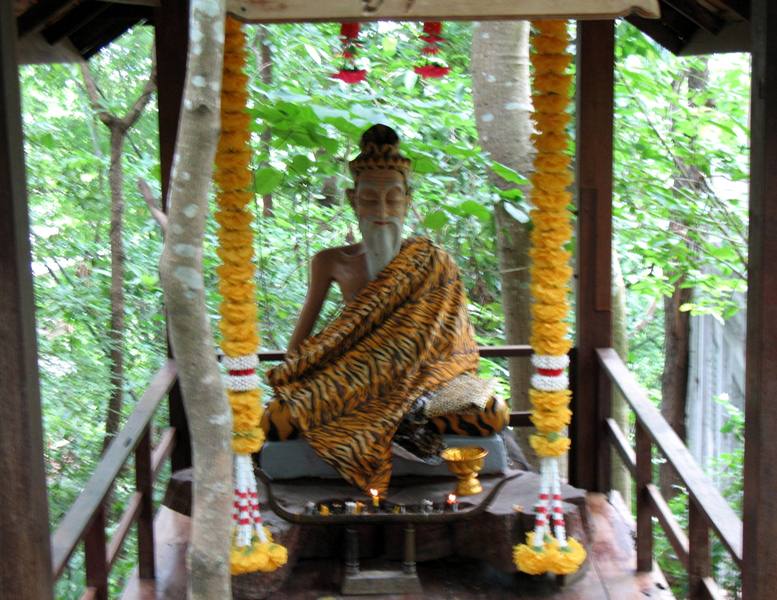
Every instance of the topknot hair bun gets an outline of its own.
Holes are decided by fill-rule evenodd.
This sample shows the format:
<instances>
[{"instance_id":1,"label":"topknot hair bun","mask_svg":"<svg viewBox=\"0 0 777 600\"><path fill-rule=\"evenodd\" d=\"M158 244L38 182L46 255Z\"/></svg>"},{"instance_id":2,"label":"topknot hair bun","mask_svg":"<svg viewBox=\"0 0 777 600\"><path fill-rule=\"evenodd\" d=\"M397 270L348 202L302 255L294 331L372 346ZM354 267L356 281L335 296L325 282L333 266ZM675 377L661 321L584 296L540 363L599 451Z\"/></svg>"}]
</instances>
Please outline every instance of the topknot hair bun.
<instances>
[{"instance_id":1,"label":"topknot hair bun","mask_svg":"<svg viewBox=\"0 0 777 600\"><path fill-rule=\"evenodd\" d=\"M363 133L360 142L360 154L348 164L352 174L356 178L363 172L367 170L386 169L398 171L402 174L407 185L410 172L411 161L400 154L399 149L400 140L395 130L385 124L377 124L372 126Z\"/></svg>"}]
</instances>

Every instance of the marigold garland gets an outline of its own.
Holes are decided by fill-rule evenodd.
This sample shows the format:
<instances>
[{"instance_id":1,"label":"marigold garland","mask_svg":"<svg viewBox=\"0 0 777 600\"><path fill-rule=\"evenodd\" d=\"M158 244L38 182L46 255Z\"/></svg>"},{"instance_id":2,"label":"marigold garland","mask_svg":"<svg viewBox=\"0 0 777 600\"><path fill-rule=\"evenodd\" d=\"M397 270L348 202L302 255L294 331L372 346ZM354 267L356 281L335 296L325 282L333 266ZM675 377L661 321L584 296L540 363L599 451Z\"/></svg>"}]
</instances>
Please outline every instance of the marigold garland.
<instances>
[{"instance_id":1,"label":"marigold garland","mask_svg":"<svg viewBox=\"0 0 777 600\"><path fill-rule=\"evenodd\" d=\"M229 16L226 22L221 102L221 133L216 155L214 179L218 187L216 219L220 226L218 232L219 246L217 253L223 263L217 270L222 301L220 306L222 343L228 375L226 379L227 395L233 414L233 434L232 447L235 454L235 499L233 513L233 536L230 557L231 573L236 574L258 571L273 571L287 562L287 550L282 546L273 542L268 530L262 523L251 456L261 448L265 438L260 423L263 410L256 372L256 355L259 344L254 280L252 216L248 209L253 196L249 190L252 180L250 168L250 118L246 110L248 80L243 71L245 63L245 37L239 22Z\"/></svg>"},{"instance_id":2,"label":"marigold garland","mask_svg":"<svg viewBox=\"0 0 777 600\"><path fill-rule=\"evenodd\" d=\"M566 153L569 143L566 127L570 118L567 112L572 77L565 72L573 57L566 52L569 40L565 21L540 21L533 24L531 62L534 68L534 117L537 133L532 136L536 151L531 196L535 208L531 212L533 227L530 237L532 313L532 328L530 340L534 353L532 361L537 373L532 377L530 396L533 408L531 419L538 433L530 437L530 444L540 458L541 483L535 514L535 530L527 534L526 543L515 546L512 559L518 569L529 574L567 574L575 572L585 559L586 554L580 542L566 536L557 459L569 450L570 440L564 433L572 414L568 407L571 395L565 370L568 363L566 356L571 346L566 319L569 309L567 298L572 271L568 263L571 254L565 249L571 238L572 230L568 208L571 197L568 188L572 182L571 159Z\"/></svg>"}]
</instances>

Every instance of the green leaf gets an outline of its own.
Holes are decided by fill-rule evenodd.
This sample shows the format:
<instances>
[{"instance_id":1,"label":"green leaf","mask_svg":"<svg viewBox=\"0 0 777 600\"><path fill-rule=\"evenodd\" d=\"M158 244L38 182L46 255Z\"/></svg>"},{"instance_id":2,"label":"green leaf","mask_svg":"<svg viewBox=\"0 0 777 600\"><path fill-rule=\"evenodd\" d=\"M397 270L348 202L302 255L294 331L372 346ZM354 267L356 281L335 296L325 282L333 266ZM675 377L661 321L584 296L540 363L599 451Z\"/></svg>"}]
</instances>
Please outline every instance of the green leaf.
<instances>
[{"instance_id":1,"label":"green leaf","mask_svg":"<svg viewBox=\"0 0 777 600\"><path fill-rule=\"evenodd\" d=\"M306 155L302 154L298 154L293 157L290 162L289 167L292 172L297 175L303 175L309 170L313 163Z\"/></svg>"},{"instance_id":2,"label":"green leaf","mask_svg":"<svg viewBox=\"0 0 777 600\"><path fill-rule=\"evenodd\" d=\"M265 167L258 170L255 175L255 190L257 194L264 195L272 193L280 184L283 179L283 173L271 167Z\"/></svg>"},{"instance_id":3,"label":"green leaf","mask_svg":"<svg viewBox=\"0 0 777 600\"><path fill-rule=\"evenodd\" d=\"M429 228L434 230L438 230L448 223L449 219L448 215L444 212L439 210L431 213L427 215L424 219L424 225Z\"/></svg>"},{"instance_id":4,"label":"green leaf","mask_svg":"<svg viewBox=\"0 0 777 600\"><path fill-rule=\"evenodd\" d=\"M474 200L466 200L457 206L465 213L476 217L482 221L489 221L491 218L491 212L484 206L480 203Z\"/></svg>"},{"instance_id":5,"label":"green leaf","mask_svg":"<svg viewBox=\"0 0 777 600\"><path fill-rule=\"evenodd\" d=\"M412 169L414 173L421 174L436 173L439 169L438 164L433 158L426 156L418 156L413 161Z\"/></svg>"},{"instance_id":6,"label":"green leaf","mask_svg":"<svg viewBox=\"0 0 777 600\"><path fill-rule=\"evenodd\" d=\"M305 43L304 47L308 54L318 66L322 64L322 59L320 54L318 50L313 46L309 44Z\"/></svg>"},{"instance_id":7,"label":"green leaf","mask_svg":"<svg viewBox=\"0 0 777 600\"><path fill-rule=\"evenodd\" d=\"M491 164L491 168L495 174L496 174L506 181L518 185L526 185L529 181L514 170L494 160Z\"/></svg>"},{"instance_id":8,"label":"green leaf","mask_svg":"<svg viewBox=\"0 0 777 600\"><path fill-rule=\"evenodd\" d=\"M505 202L503 206L506 212L513 218L517 221L524 224L530 222L530 217L528 213L521 207Z\"/></svg>"},{"instance_id":9,"label":"green leaf","mask_svg":"<svg viewBox=\"0 0 777 600\"><path fill-rule=\"evenodd\" d=\"M403 83L406 90L412 90L415 86L419 78L418 74L417 74L412 70L406 70Z\"/></svg>"}]
</instances>

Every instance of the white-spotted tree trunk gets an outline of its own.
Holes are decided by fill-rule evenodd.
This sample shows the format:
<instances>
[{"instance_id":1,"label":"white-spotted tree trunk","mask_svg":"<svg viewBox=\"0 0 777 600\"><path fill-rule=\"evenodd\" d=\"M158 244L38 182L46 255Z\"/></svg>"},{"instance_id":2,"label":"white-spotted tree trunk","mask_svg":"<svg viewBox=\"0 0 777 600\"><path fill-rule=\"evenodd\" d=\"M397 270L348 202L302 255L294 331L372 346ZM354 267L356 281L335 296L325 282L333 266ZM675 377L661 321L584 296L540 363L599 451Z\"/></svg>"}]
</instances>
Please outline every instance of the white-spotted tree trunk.
<instances>
[{"instance_id":1,"label":"white-spotted tree trunk","mask_svg":"<svg viewBox=\"0 0 777 600\"><path fill-rule=\"evenodd\" d=\"M191 0L187 73L168 198L169 212L160 272L168 318L170 341L177 364L184 402L190 429L194 471L192 531L188 558L190 599L207 600L231 598L229 563L232 487L231 414L222 383L206 308L202 268L202 249L205 225L208 214L208 196L220 122L220 95L223 57L225 9L224 0Z\"/></svg>"},{"instance_id":2,"label":"white-spotted tree trunk","mask_svg":"<svg viewBox=\"0 0 777 600\"><path fill-rule=\"evenodd\" d=\"M525 21L479 23L474 27L471 57L474 102L480 145L489 152L492 158L526 176L531 171L533 152L531 137L531 84L529 68L529 23ZM495 209L498 249L506 332L506 343L511 344L528 344L530 332L529 257L529 231L527 223L515 219L501 202ZM529 410L528 390L531 366L527 358L514 358L509 361L513 410ZM533 453L521 434L522 448L528 457ZM504 186L505 182L494 175L495 185Z\"/></svg>"}]
</instances>

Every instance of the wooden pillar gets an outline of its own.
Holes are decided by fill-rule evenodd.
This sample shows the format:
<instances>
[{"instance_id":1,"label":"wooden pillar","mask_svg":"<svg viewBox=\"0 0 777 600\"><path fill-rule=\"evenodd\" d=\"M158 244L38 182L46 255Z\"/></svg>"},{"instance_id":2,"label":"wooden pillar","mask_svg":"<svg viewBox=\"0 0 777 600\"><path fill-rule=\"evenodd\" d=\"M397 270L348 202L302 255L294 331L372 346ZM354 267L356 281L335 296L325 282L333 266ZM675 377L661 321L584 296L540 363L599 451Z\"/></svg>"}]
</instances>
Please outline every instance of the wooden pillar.
<instances>
[{"instance_id":1,"label":"wooden pillar","mask_svg":"<svg viewBox=\"0 0 777 600\"><path fill-rule=\"evenodd\" d=\"M751 0L752 61L750 218L747 311L745 443L743 530L743 600L762 600L774 597L777 574L777 441L777 326L777 263L773 260L777 253L777 4L772 0Z\"/></svg>"},{"instance_id":2,"label":"wooden pillar","mask_svg":"<svg viewBox=\"0 0 777 600\"><path fill-rule=\"evenodd\" d=\"M572 445L570 460L570 481L575 485L590 490L605 492L610 488L610 449L605 432L604 423L610 412L611 388L608 380L601 375L595 352L596 348L612 346L611 282L613 119L614 89L614 21L578 21L577 54L577 183L576 344L577 348L573 405L574 415L571 427Z\"/></svg>"},{"instance_id":3,"label":"wooden pillar","mask_svg":"<svg viewBox=\"0 0 777 600\"><path fill-rule=\"evenodd\" d=\"M161 187L164 206L166 212L169 185L185 79L188 44L188 30L189 4L188 0L162 0L154 13L157 68ZM191 466L191 454L190 435L179 384L177 380L169 394L169 415L170 425L176 429L176 441L171 457L172 470L177 471ZM170 346L168 340L168 356L172 356Z\"/></svg>"},{"instance_id":4,"label":"wooden pillar","mask_svg":"<svg viewBox=\"0 0 777 600\"><path fill-rule=\"evenodd\" d=\"M33 292L19 90L16 57L16 21L11 2L0 2L0 357L0 514L0 596L10 598L30 598L43 599L52 597L52 582L46 483L43 459L42 429L35 324L35 308Z\"/></svg>"}]
</instances>

